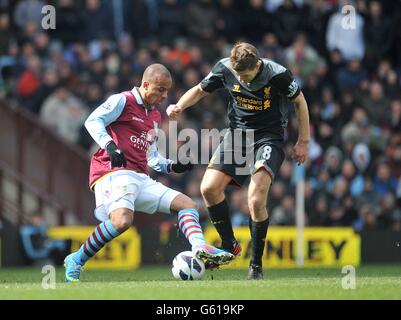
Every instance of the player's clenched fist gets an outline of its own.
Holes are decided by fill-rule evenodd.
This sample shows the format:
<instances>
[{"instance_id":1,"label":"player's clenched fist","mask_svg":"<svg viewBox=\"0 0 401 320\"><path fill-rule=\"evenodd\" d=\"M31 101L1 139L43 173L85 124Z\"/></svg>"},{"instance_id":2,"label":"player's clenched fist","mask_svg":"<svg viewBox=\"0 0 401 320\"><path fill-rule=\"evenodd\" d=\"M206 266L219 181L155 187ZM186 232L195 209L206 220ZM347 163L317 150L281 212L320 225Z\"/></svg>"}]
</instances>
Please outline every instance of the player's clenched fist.
<instances>
[{"instance_id":1,"label":"player's clenched fist","mask_svg":"<svg viewBox=\"0 0 401 320\"><path fill-rule=\"evenodd\" d=\"M110 141L110 142L106 144L106 151L108 154L110 158L110 166L111 168L120 167L127 167L127 161L121 149L120 150L114 142L115 141Z\"/></svg>"},{"instance_id":2,"label":"player's clenched fist","mask_svg":"<svg viewBox=\"0 0 401 320\"><path fill-rule=\"evenodd\" d=\"M176 119L182 111L182 109L178 106L174 104L170 104L166 110L167 115L172 119Z\"/></svg>"},{"instance_id":3,"label":"player's clenched fist","mask_svg":"<svg viewBox=\"0 0 401 320\"><path fill-rule=\"evenodd\" d=\"M182 173L186 171L191 171L193 167L193 164L190 162L186 164L184 164L179 161L177 163L173 163L169 165L168 172L181 173Z\"/></svg>"},{"instance_id":4,"label":"player's clenched fist","mask_svg":"<svg viewBox=\"0 0 401 320\"><path fill-rule=\"evenodd\" d=\"M300 164L304 163L307 159L308 153L308 142L302 141L297 141L296 145L293 148L293 159Z\"/></svg>"}]
</instances>

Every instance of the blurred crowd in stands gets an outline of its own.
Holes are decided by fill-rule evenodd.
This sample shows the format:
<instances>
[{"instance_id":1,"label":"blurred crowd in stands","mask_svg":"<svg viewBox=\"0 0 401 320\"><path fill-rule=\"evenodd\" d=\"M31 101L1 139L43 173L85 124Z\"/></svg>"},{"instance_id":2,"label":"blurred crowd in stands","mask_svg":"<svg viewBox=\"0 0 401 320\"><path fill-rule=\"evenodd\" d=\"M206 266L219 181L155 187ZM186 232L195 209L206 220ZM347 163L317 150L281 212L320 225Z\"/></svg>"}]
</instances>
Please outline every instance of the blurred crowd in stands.
<instances>
[{"instance_id":1,"label":"blurred crowd in stands","mask_svg":"<svg viewBox=\"0 0 401 320\"><path fill-rule=\"evenodd\" d=\"M80 145L90 153L96 148L83 126L86 117L110 95L140 85L142 72L150 63L164 63L172 72L174 83L166 104L175 103L186 90L200 82L220 58L228 56L233 43L243 39L257 46L262 57L273 59L290 69L299 82L308 102L311 120L310 158L306 166L306 224L312 226L353 226L356 230L381 228L401 230L401 7L400 1L280 0L109 0L59 0L55 1L27 0L14 1L0 0L0 97L30 111L67 141ZM295 188L292 181L294 167L290 155L297 138L297 124L292 111L288 128L287 157L282 166L279 176L272 186L269 201L270 220L273 225L293 225L295 221ZM223 92L218 92L201 101L197 106L187 110L179 121L178 128L223 128L227 126L226 107L227 95ZM206 166L198 165L186 176L151 174L161 182L184 192L199 202L206 217L199 186ZM233 214L233 225L248 225L247 186L240 189L232 188L227 193ZM56 30L44 30L41 25L43 17L42 8L46 3L56 7ZM168 120L162 108L164 130L168 131ZM342 10L348 4L353 6L348 17Z\"/></svg>"}]
</instances>

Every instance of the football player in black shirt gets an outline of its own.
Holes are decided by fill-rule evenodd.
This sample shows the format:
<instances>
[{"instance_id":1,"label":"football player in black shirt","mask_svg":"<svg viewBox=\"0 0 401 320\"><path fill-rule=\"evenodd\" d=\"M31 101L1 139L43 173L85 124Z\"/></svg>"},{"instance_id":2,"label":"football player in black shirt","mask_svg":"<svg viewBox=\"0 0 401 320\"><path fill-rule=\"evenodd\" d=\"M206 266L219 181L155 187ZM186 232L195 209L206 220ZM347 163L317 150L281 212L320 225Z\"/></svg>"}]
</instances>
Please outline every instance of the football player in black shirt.
<instances>
[{"instance_id":1,"label":"football player in black shirt","mask_svg":"<svg viewBox=\"0 0 401 320\"><path fill-rule=\"evenodd\" d=\"M242 42L232 47L230 58L224 58L217 62L208 76L197 85L186 92L175 105L170 105L167 109L168 116L173 119L177 118L181 112L215 90L225 88L230 94L228 113L230 127L209 163L201 184L201 191L209 211L210 217L222 240L222 248L238 256L241 251L241 246L234 236L230 218L229 208L224 192L229 183L241 186L249 176L251 177L248 189L248 203L250 211L249 225L251 234L252 254L248 279L263 280L262 259L269 222L267 207L267 202L269 189L284 159L284 133L288 120L288 109L291 102L294 104L299 128L298 140L293 148L292 158L299 164L306 162L310 137L309 126L309 117L307 103L296 81L289 70L274 61L260 58L258 51L253 45ZM243 163L238 162L244 154L253 156L251 166L248 166L249 162ZM250 142L245 132L253 132L253 138ZM241 144L234 142L239 136ZM249 171L238 171L249 167Z\"/></svg>"}]
</instances>

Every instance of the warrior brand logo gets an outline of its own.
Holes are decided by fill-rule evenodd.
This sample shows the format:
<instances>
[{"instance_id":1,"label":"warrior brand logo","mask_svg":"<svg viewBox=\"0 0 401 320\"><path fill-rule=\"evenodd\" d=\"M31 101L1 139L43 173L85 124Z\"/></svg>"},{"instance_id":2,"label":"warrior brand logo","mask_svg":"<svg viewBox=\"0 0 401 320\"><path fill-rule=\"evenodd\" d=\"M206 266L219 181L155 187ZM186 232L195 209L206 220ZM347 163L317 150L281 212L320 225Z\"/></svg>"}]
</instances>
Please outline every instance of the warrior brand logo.
<instances>
[{"instance_id":1,"label":"warrior brand logo","mask_svg":"<svg viewBox=\"0 0 401 320\"><path fill-rule=\"evenodd\" d=\"M234 84L233 87L232 91L235 92L240 92L240 85Z\"/></svg>"},{"instance_id":2,"label":"warrior brand logo","mask_svg":"<svg viewBox=\"0 0 401 320\"><path fill-rule=\"evenodd\" d=\"M138 121L144 123L144 120L134 116L133 115L132 120Z\"/></svg>"}]
</instances>

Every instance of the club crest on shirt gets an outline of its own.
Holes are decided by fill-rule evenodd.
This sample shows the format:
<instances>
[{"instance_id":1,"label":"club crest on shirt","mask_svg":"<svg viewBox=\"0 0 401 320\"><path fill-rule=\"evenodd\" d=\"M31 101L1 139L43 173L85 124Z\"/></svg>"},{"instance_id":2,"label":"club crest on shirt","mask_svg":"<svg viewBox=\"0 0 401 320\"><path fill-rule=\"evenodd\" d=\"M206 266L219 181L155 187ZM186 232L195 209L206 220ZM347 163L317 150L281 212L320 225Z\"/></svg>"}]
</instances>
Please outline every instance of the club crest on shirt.
<instances>
[{"instance_id":1,"label":"club crest on shirt","mask_svg":"<svg viewBox=\"0 0 401 320\"><path fill-rule=\"evenodd\" d=\"M271 87L265 87L263 91L264 93L264 99L266 99L270 98L270 95Z\"/></svg>"}]
</instances>

